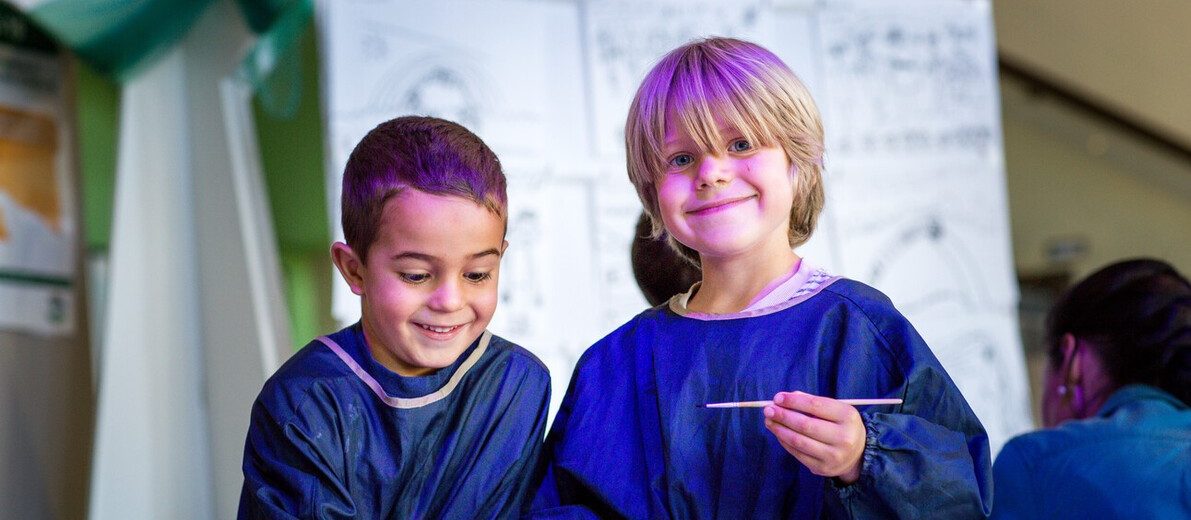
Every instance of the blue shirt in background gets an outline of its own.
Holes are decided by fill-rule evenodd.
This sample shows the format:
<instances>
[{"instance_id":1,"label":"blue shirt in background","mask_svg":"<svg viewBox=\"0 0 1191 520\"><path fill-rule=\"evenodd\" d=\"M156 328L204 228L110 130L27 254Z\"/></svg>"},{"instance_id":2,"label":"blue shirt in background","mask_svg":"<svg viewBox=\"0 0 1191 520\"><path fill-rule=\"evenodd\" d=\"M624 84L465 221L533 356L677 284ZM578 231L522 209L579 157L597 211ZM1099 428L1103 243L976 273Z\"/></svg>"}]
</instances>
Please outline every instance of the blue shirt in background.
<instances>
[{"instance_id":1,"label":"blue shirt in background","mask_svg":"<svg viewBox=\"0 0 1191 520\"><path fill-rule=\"evenodd\" d=\"M996 493L992 518L1011 519L1111 519L1191 519L1191 409L1172 395L1150 386L1130 385L1119 389L1107 400L1094 418L1068 422L1058 427L1025 434L1012 439L999 454L994 467Z\"/></svg>"}]
</instances>

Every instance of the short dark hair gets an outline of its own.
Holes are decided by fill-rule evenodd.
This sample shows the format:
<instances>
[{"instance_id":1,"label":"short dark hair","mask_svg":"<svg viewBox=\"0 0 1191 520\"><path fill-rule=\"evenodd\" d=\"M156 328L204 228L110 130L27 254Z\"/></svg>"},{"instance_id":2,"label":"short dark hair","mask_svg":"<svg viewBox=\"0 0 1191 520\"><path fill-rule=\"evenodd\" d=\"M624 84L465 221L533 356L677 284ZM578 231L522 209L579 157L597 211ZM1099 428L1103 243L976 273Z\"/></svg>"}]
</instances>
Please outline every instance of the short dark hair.
<instances>
[{"instance_id":1,"label":"short dark hair","mask_svg":"<svg viewBox=\"0 0 1191 520\"><path fill-rule=\"evenodd\" d=\"M1092 344L1116 386L1138 383L1158 387L1191 405L1191 283L1166 262L1150 259L1133 259L1112 264L1090 275L1062 295L1048 315L1047 332L1051 367L1059 367L1062 361L1060 338L1067 333Z\"/></svg>"},{"instance_id":2,"label":"short dark hair","mask_svg":"<svg viewBox=\"0 0 1191 520\"><path fill-rule=\"evenodd\" d=\"M389 198L408 187L430 194L459 196L476 202L503 218L507 207L506 180L498 159L479 137L459 124L438 118L421 116L403 116L384 122L373 129L356 145L346 164L342 181L341 222L346 242L365 263L369 247L376 239L384 207Z\"/></svg>"},{"instance_id":3,"label":"short dark hair","mask_svg":"<svg viewBox=\"0 0 1191 520\"><path fill-rule=\"evenodd\" d=\"M696 264L680 254L662 239L651 237L651 222L646 214L642 212L636 225L635 234L631 247L631 261L634 276L638 286L651 306L656 306L669 300L673 295L686 292L693 284L701 279L702 275L700 268Z\"/></svg>"}]
</instances>

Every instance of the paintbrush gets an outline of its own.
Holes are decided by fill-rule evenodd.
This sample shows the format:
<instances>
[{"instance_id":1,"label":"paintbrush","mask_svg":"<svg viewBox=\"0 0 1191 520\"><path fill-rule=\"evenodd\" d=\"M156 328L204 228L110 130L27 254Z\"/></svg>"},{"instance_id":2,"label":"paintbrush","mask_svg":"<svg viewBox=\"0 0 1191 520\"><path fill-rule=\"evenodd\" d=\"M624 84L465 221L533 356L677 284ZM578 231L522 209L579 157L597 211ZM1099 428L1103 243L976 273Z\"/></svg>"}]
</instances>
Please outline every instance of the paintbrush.
<instances>
[{"instance_id":1,"label":"paintbrush","mask_svg":"<svg viewBox=\"0 0 1191 520\"><path fill-rule=\"evenodd\" d=\"M695 406L699 408L759 408L774 404L770 399L763 401L725 402L700 404ZM875 399L840 399L837 401L854 406L879 405L893 405L902 404L903 400L895 398L890 399L884 398L879 398Z\"/></svg>"}]
</instances>

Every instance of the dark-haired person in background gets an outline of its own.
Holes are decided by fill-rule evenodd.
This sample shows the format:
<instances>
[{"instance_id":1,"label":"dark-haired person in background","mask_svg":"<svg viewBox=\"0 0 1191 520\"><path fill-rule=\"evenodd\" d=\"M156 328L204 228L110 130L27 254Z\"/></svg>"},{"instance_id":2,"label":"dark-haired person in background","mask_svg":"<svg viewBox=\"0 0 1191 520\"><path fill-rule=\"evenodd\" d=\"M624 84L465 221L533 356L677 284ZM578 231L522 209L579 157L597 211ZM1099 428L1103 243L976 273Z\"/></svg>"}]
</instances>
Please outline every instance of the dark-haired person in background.
<instances>
[{"instance_id":1,"label":"dark-haired person in background","mask_svg":"<svg viewBox=\"0 0 1191 520\"><path fill-rule=\"evenodd\" d=\"M667 243L665 238L651 238L651 222L643 212L637 221L634 238L631 248L631 259L634 278L650 306L656 306L668 301L673 295L687 292L693 284L701 280L701 271L694 263L682 257Z\"/></svg>"},{"instance_id":2,"label":"dark-haired person in background","mask_svg":"<svg viewBox=\"0 0 1191 520\"><path fill-rule=\"evenodd\" d=\"M1043 397L1043 420L1048 429L1021 435L1006 444L994 466L995 483L994 518L1191 518L1191 376L1191 284L1170 265L1156 260L1131 260L1110 265L1093 274L1066 292L1048 316L1049 363Z\"/></svg>"}]
</instances>

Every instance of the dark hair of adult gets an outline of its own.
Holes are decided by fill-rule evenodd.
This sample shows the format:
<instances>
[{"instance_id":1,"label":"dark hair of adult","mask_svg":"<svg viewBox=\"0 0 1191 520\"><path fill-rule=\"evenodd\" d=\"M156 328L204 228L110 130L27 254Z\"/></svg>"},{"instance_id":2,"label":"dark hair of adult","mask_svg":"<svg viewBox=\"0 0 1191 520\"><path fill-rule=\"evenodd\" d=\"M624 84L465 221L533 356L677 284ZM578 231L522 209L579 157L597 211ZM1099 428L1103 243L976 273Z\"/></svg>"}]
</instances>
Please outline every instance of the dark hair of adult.
<instances>
[{"instance_id":1,"label":"dark hair of adult","mask_svg":"<svg viewBox=\"0 0 1191 520\"><path fill-rule=\"evenodd\" d=\"M1053 368L1063 363L1059 339L1068 333L1091 344L1106 368L1115 387L1131 384L1145 384L1160 388L1191 405L1191 283L1166 262L1149 259L1135 259L1112 264L1092 274L1067 291L1052 308L1047 321L1049 360Z\"/></svg>"}]
</instances>

